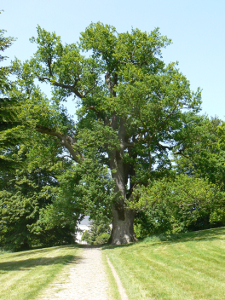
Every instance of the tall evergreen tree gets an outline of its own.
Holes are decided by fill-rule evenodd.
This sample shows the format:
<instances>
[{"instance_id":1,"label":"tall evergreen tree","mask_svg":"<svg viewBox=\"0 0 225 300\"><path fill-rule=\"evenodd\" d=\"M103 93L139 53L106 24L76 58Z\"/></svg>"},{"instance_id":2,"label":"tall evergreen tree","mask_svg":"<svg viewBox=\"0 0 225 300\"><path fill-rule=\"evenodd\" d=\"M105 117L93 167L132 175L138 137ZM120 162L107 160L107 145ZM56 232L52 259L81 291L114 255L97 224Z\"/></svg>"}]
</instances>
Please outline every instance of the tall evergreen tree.
<instances>
[{"instance_id":1,"label":"tall evergreen tree","mask_svg":"<svg viewBox=\"0 0 225 300\"><path fill-rule=\"evenodd\" d=\"M10 96L10 93L12 89L12 84L9 79L11 72L10 68L5 66L0 66L0 161L1 169L4 168L6 169L14 164L13 160L8 159L2 155L2 151L4 151L8 148L16 144L15 136L12 136L11 129L17 126L18 124L16 121L16 112L15 107L17 102L16 99ZM13 41L13 38L4 36L5 30L0 29L0 63L7 58L3 53L9 47L10 47Z\"/></svg>"},{"instance_id":2,"label":"tall evergreen tree","mask_svg":"<svg viewBox=\"0 0 225 300\"><path fill-rule=\"evenodd\" d=\"M37 245L48 246L70 242L74 242L74 229L76 222L76 216L80 214L80 210L75 216L74 224L67 214L66 219L61 211L55 210L57 222L52 223L46 216L53 203L59 196L60 190L58 177L64 172L64 165L71 164L65 161L62 165L61 159L57 161L56 153L54 153L54 161L51 162L51 148L48 144L48 151L41 151L42 147L47 145L48 141L40 139L37 135L36 142L31 149L23 144L19 153L21 163L20 168L4 170L0 170L0 237L0 246L16 250L27 249ZM37 148L40 150L37 156ZM73 212L75 215L76 207Z\"/></svg>"}]
</instances>

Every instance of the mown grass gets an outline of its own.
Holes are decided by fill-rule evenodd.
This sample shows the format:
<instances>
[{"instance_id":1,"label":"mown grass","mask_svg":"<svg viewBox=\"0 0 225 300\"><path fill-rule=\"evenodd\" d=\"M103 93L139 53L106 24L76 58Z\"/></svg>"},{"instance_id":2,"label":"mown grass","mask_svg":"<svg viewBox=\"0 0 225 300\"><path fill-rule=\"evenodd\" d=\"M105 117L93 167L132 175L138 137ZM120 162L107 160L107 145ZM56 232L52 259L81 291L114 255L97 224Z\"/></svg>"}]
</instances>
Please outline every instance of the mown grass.
<instances>
[{"instance_id":1,"label":"mown grass","mask_svg":"<svg viewBox=\"0 0 225 300\"><path fill-rule=\"evenodd\" d=\"M3 253L0 257L0 300L24 300L39 299L38 294L48 286L62 270L65 267L72 261L79 259L79 255L80 249L73 245L68 246L63 246L39 249L37 250L25 251L13 253Z\"/></svg>"},{"instance_id":2,"label":"mown grass","mask_svg":"<svg viewBox=\"0 0 225 300\"><path fill-rule=\"evenodd\" d=\"M141 242L125 246L109 247L103 248L103 254L108 256L117 271L130 299L146 299L197 300L218 300L225 299L225 228L216 228L192 233L173 236L158 236L150 237Z\"/></svg>"},{"instance_id":3,"label":"mown grass","mask_svg":"<svg viewBox=\"0 0 225 300\"><path fill-rule=\"evenodd\" d=\"M109 284L109 295L111 300L121 300L121 299L117 284L112 272L112 271L107 261L107 257L104 255L102 255L102 257L103 261L107 276Z\"/></svg>"}]
</instances>

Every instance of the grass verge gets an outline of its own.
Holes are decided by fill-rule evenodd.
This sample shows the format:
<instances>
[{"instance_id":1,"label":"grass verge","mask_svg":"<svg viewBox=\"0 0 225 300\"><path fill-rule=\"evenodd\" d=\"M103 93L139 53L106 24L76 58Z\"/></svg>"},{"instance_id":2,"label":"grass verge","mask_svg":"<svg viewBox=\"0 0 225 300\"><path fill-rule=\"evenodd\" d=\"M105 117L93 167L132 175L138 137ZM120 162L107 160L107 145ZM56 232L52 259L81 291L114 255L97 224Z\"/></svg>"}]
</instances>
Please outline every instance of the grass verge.
<instances>
[{"instance_id":1,"label":"grass verge","mask_svg":"<svg viewBox=\"0 0 225 300\"><path fill-rule=\"evenodd\" d=\"M3 249L4 248L0 248L0 255L8 253L12 253L12 251Z\"/></svg>"},{"instance_id":2,"label":"grass verge","mask_svg":"<svg viewBox=\"0 0 225 300\"><path fill-rule=\"evenodd\" d=\"M8 253L0 255L0 300L24 300L39 299L38 294L49 285L62 270L72 261L80 259L78 255L81 250L72 244L68 246L61 246L13 253Z\"/></svg>"},{"instance_id":3,"label":"grass verge","mask_svg":"<svg viewBox=\"0 0 225 300\"><path fill-rule=\"evenodd\" d=\"M115 268L127 293L130 300L146 299L169 300L198 300L202 299L207 300L218 300L225 299L225 227L213 229L173 236L156 236L134 244L124 246L108 247L103 247L103 253L108 256Z\"/></svg>"},{"instance_id":4,"label":"grass verge","mask_svg":"<svg viewBox=\"0 0 225 300\"><path fill-rule=\"evenodd\" d=\"M121 299L117 285L117 284L114 277L111 269L107 261L107 259L106 252L105 254L102 250L102 258L103 262L106 272L109 284L110 294L110 299L115 300L121 300Z\"/></svg>"}]
</instances>

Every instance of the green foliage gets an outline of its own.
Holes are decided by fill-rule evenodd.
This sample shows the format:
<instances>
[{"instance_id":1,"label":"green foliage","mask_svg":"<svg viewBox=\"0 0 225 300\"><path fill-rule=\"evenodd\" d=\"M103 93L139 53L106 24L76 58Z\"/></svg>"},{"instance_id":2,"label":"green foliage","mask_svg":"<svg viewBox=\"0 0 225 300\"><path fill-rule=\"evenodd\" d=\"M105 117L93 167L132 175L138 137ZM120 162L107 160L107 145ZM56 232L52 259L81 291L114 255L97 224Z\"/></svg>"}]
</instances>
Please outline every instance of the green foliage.
<instances>
[{"instance_id":1,"label":"green foliage","mask_svg":"<svg viewBox=\"0 0 225 300\"><path fill-rule=\"evenodd\" d=\"M110 224L110 220L108 220L105 218L104 220L92 221L90 225L90 230L85 231L82 236L82 241L86 241L88 244L93 245L106 244L108 241L110 237L111 230L109 224Z\"/></svg>"},{"instance_id":2,"label":"green foliage","mask_svg":"<svg viewBox=\"0 0 225 300\"><path fill-rule=\"evenodd\" d=\"M149 33L134 29L125 33L118 33L115 28L98 22L90 24L82 34L79 43L63 45L60 38L54 33L49 33L38 25L37 30L37 37L30 40L38 45L32 60L22 63L16 59L12 66L14 73L17 77L16 92L23 99L25 94L29 96L24 101L21 118L24 126L23 134L27 137L29 132L34 145L33 149L29 148L32 168L39 160L39 152L53 164L65 155L69 156L76 164L65 163L65 173L58 174L59 187L46 186L44 190L54 196L46 206L39 209L39 218L32 228L33 231L51 230L60 223L60 228L66 228L68 224L75 225L85 214L98 221L104 217L112 218L112 206L119 216L125 217L126 203L135 201L135 189L139 184L147 185L149 180L159 179L169 175L172 168L171 152L180 153L192 140L191 131L201 120L196 115L200 111L201 93L199 89L194 93L190 89L190 84L184 75L180 72L176 63L167 65L163 62L161 50L170 44L171 40L161 35L158 28ZM70 98L76 101L78 119L75 123L62 104ZM49 101L35 84L35 79L50 84L52 91L52 97ZM44 138L40 145L36 142L40 137L37 133L47 134L50 138ZM82 55L85 50L89 55ZM48 164L44 158L44 164ZM159 218L163 218L162 212Z\"/></svg>"},{"instance_id":3,"label":"green foliage","mask_svg":"<svg viewBox=\"0 0 225 300\"><path fill-rule=\"evenodd\" d=\"M16 250L32 248L30 247L39 245L46 246L65 243L71 243L73 240L72 234L75 227L71 228L69 221L62 226L61 222L56 223L52 226L47 227L41 218L43 210L45 211L53 202L57 195L59 184L57 176L63 172L62 164L61 162L50 165L45 164L43 157L40 152L35 161L35 146L31 149L24 145L19 152L20 158L23 162L20 168L13 171L9 170L8 171L2 170L0 176L0 185L1 189L0 194L0 231L1 235L0 246ZM41 148L39 142L39 151ZM46 150L43 155L47 154ZM45 156L45 159L50 159Z\"/></svg>"},{"instance_id":4,"label":"green foliage","mask_svg":"<svg viewBox=\"0 0 225 300\"><path fill-rule=\"evenodd\" d=\"M151 234L168 233L176 233L202 229L223 225L225 221L225 212L224 207L225 195L214 185L208 183L208 181L200 178L193 178L186 175L180 175L170 179L165 178L151 183L146 187L143 186L136 189L136 195L139 200L135 203L129 203L129 207L139 210L139 214L137 215L135 229L138 237L142 238Z\"/></svg>"},{"instance_id":5,"label":"green foliage","mask_svg":"<svg viewBox=\"0 0 225 300\"><path fill-rule=\"evenodd\" d=\"M38 26L37 30L38 36L31 41L37 43L38 49L30 63L31 68L40 81L49 82L53 89L53 100L57 103L64 101L72 94L76 100L79 108L77 113L79 118L76 128L74 148L79 149L85 156L90 155L109 166L109 161L106 157L112 156L112 151L116 150L121 153L123 163L130 171L131 187L127 194L131 194L132 186L139 182L146 182L150 176L158 176L158 172L162 172L169 168L171 163L168 154L168 149L183 144L183 131L195 121L193 117L200 108L200 91L191 94L189 83L185 77L178 70L176 64L165 65L161 58L161 50L172 42L166 36L161 36L157 28L149 34L133 28L130 33L117 33L114 27L100 23L92 23L81 35L80 44L62 45L60 38L54 33L50 33ZM121 121L124 125L125 129L122 146L119 135ZM90 58L85 57L80 54L80 50L90 52ZM102 80L105 75L108 79L106 81Z\"/></svg>"},{"instance_id":6,"label":"green foliage","mask_svg":"<svg viewBox=\"0 0 225 300\"><path fill-rule=\"evenodd\" d=\"M19 163L21 162L18 151L20 149L20 145L32 140L33 130L38 122L42 119L46 118L46 114L50 112L50 110L45 97L41 93L39 89L33 84L34 76L31 71L30 67L28 63L21 64L17 59L10 67L0 67L0 156L1 170L6 170L7 172L9 168L21 167ZM4 37L5 30L0 30L0 51L5 51L12 44L13 38L8 38ZM7 57L0 54L0 62ZM54 116L53 112L51 111L52 116Z\"/></svg>"},{"instance_id":7,"label":"green foliage","mask_svg":"<svg viewBox=\"0 0 225 300\"><path fill-rule=\"evenodd\" d=\"M9 67L2 67L1 65L0 70L0 159L1 169L6 169L14 165L14 159L8 155L8 157L4 156L4 151L8 148L17 144L18 140L18 130L13 132L13 129L18 126L19 121L17 120L16 115L18 107L17 106L17 102L16 98L12 96L12 92L13 86L9 78L11 71ZM0 30L0 51L3 52L9 47L10 47L14 39L10 37L4 37L5 30ZM0 63L7 58L0 53Z\"/></svg>"},{"instance_id":8,"label":"green foliage","mask_svg":"<svg viewBox=\"0 0 225 300\"><path fill-rule=\"evenodd\" d=\"M208 179L212 183L218 185L222 191L224 191L225 171L225 151L224 143L225 131L224 129L225 125L223 121L216 118L204 118L202 121L194 130L192 138L192 143L186 147L184 151L182 156L178 156L176 160L178 172L190 174L191 176L200 177Z\"/></svg>"},{"instance_id":9,"label":"green foliage","mask_svg":"<svg viewBox=\"0 0 225 300\"><path fill-rule=\"evenodd\" d=\"M110 235L108 232L104 232L106 233L103 233L99 236L97 237L95 243L98 245L105 244L109 241Z\"/></svg>"},{"instance_id":10,"label":"green foliage","mask_svg":"<svg viewBox=\"0 0 225 300\"><path fill-rule=\"evenodd\" d=\"M79 220L85 215L89 215L91 219L100 220L103 218L110 218L111 216L110 204L115 200L115 195L111 190L113 187L113 183L111 178L107 169L95 163L91 160L85 160L82 164L70 166L63 174L59 176L60 186L57 192L57 196L54 200L52 206L49 206L43 213L43 219L48 215L48 218L51 218L52 222L57 224L59 221L58 219L60 215L67 223L69 221L75 228L77 220Z\"/></svg>"}]
</instances>

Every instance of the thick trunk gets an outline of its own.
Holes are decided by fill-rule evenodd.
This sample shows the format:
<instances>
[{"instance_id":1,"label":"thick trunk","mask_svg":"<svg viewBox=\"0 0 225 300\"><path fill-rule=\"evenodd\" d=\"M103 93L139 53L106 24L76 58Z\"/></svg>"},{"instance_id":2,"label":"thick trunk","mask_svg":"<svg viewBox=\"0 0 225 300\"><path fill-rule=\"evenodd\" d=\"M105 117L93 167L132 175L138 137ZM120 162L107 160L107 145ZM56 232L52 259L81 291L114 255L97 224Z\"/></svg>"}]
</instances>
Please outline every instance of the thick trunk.
<instances>
[{"instance_id":1,"label":"thick trunk","mask_svg":"<svg viewBox=\"0 0 225 300\"><path fill-rule=\"evenodd\" d=\"M130 243L136 240L133 227L135 212L126 208L126 189L125 185L127 184L127 180L126 167L121 158L122 154L118 151L112 151L111 154L110 167L112 171L112 176L115 182L115 191L118 195L118 199L116 203L112 207L112 218L113 216L112 225L112 232L110 240L110 243L114 245L118 245Z\"/></svg>"},{"instance_id":2,"label":"thick trunk","mask_svg":"<svg viewBox=\"0 0 225 300\"><path fill-rule=\"evenodd\" d=\"M116 206L113 206L112 213L113 214L112 231L110 242L112 245L116 245L127 244L135 241L136 239L134 232L133 225L135 213L133 211L126 209L120 209Z\"/></svg>"},{"instance_id":3,"label":"thick trunk","mask_svg":"<svg viewBox=\"0 0 225 300\"><path fill-rule=\"evenodd\" d=\"M129 140L127 136L126 129L126 122L125 118L121 117L119 118L115 112L112 116L111 126L114 131L118 131L118 137L120 144L120 149L115 149L108 152L110 160L109 161L109 166L112 172L112 177L115 182L115 192L118 196L118 200L112 207L112 231L111 236L109 241L112 245L116 245L127 244L135 241L136 239L133 226L134 220L135 212L126 208L126 200L127 194L126 187L128 180L128 171L127 164L124 160L124 152L127 146ZM106 82L108 86L110 93L113 94L113 87L114 85L111 81L109 72L106 75ZM117 79L115 76L114 83L116 83ZM113 96L116 97L116 94Z\"/></svg>"}]
</instances>

